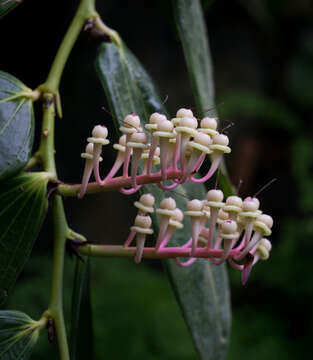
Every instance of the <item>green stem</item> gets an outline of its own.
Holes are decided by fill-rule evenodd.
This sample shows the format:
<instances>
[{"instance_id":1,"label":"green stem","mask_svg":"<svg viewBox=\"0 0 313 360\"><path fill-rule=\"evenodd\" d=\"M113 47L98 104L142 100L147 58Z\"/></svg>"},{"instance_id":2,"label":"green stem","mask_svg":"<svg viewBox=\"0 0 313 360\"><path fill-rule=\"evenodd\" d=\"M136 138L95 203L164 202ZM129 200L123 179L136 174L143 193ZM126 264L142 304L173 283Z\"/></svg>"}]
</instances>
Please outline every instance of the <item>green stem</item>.
<instances>
[{"instance_id":1,"label":"green stem","mask_svg":"<svg viewBox=\"0 0 313 360\"><path fill-rule=\"evenodd\" d=\"M63 278L64 262L66 238L68 232L68 228L65 215L62 198L58 195L54 195L52 201L52 210L54 230L53 268L52 275L50 304L47 312L54 321L57 334L59 349L61 360L69 360L69 351L63 313Z\"/></svg>"},{"instance_id":2,"label":"green stem","mask_svg":"<svg viewBox=\"0 0 313 360\"><path fill-rule=\"evenodd\" d=\"M55 111L55 107L53 103L49 105L44 104L43 115L43 120L40 145L38 153L40 154L41 159L44 170L48 172L53 174L56 179L57 175L55 161L55 155L54 157L55 152L54 145L54 125ZM49 95L50 99L47 99L48 96L46 96L46 100L51 100L53 95Z\"/></svg>"},{"instance_id":3,"label":"green stem","mask_svg":"<svg viewBox=\"0 0 313 360\"><path fill-rule=\"evenodd\" d=\"M77 11L67 32L61 44L53 63L47 79L43 86L47 88L47 90L53 93L58 93L59 85L61 78L65 65L70 53L81 30L87 20L96 16L94 4L95 0L81 0L80 4Z\"/></svg>"}]
</instances>

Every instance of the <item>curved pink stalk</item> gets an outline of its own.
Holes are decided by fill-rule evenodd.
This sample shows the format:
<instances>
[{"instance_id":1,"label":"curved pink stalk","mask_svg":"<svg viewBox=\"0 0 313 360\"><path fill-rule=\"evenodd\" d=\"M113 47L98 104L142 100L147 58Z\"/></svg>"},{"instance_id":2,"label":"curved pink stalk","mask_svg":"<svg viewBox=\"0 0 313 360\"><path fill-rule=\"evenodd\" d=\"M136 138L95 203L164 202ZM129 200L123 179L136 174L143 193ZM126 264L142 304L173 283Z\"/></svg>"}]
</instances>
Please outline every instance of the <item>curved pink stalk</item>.
<instances>
[{"instance_id":1,"label":"curved pink stalk","mask_svg":"<svg viewBox=\"0 0 313 360\"><path fill-rule=\"evenodd\" d=\"M176 144L174 152L173 163L173 169L174 171L178 171L178 164L180 153L181 135L179 134L177 134L176 139Z\"/></svg>"},{"instance_id":2,"label":"curved pink stalk","mask_svg":"<svg viewBox=\"0 0 313 360\"><path fill-rule=\"evenodd\" d=\"M213 175L219 166L221 162L222 156L222 154L218 154L213 160L213 161L210 168L205 176L201 178L196 178L193 176L192 175L191 180L195 183L202 183L210 179Z\"/></svg>"},{"instance_id":3,"label":"curved pink stalk","mask_svg":"<svg viewBox=\"0 0 313 360\"><path fill-rule=\"evenodd\" d=\"M129 141L131 134L126 134L126 141L125 154L125 158L123 168L123 177L128 177L128 171L130 159L131 152L131 148L128 147L127 144Z\"/></svg>"},{"instance_id":4,"label":"curved pink stalk","mask_svg":"<svg viewBox=\"0 0 313 360\"><path fill-rule=\"evenodd\" d=\"M137 233L136 238L136 252L134 260L138 265L141 261L143 253L144 248L145 240L146 235L144 234Z\"/></svg>"},{"instance_id":5,"label":"curved pink stalk","mask_svg":"<svg viewBox=\"0 0 313 360\"><path fill-rule=\"evenodd\" d=\"M202 153L198 159L198 160L194 168L193 169L194 172L198 172L203 163L205 159L206 155L205 153Z\"/></svg>"},{"instance_id":6,"label":"curved pink stalk","mask_svg":"<svg viewBox=\"0 0 313 360\"><path fill-rule=\"evenodd\" d=\"M93 164L91 159L86 159L83 175L82 182L79 194L78 193L78 198L82 198L84 195L86 191L88 184L93 168Z\"/></svg>"},{"instance_id":7,"label":"curved pink stalk","mask_svg":"<svg viewBox=\"0 0 313 360\"><path fill-rule=\"evenodd\" d=\"M243 270L244 269L244 265L240 264L238 264L234 261L232 257L227 259L229 260L228 261L230 265L234 268L239 270Z\"/></svg>"},{"instance_id":8,"label":"curved pink stalk","mask_svg":"<svg viewBox=\"0 0 313 360\"><path fill-rule=\"evenodd\" d=\"M93 166L95 178L96 182L100 185L104 185L104 181L100 179L102 178L100 176L99 169L100 157L102 149L102 144L100 143L94 143L93 154Z\"/></svg>"},{"instance_id":9,"label":"curved pink stalk","mask_svg":"<svg viewBox=\"0 0 313 360\"><path fill-rule=\"evenodd\" d=\"M131 231L128 237L123 246L126 247L128 247L130 245L134 238L136 234L136 232L135 231Z\"/></svg>"},{"instance_id":10,"label":"curved pink stalk","mask_svg":"<svg viewBox=\"0 0 313 360\"><path fill-rule=\"evenodd\" d=\"M192 243L192 238L190 238L185 244L180 247L182 248L188 248Z\"/></svg>"},{"instance_id":11,"label":"curved pink stalk","mask_svg":"<svg viewBox=\"0 0 313 360\"><path fill-rule=\"evenodd\" d=\"M245 258L244 263L244 268L242 271L242 284L245 285L251 272L253 266L254 260L254 256L250 253L249 252Z\"/></svg>"},{"instance_id":12,"label":"curved pink stalk","mask_svg":"<svg viewBox=\"0 0 313 360\"><path fill-rule=\"evenodd\" d=\"M157 185L160 189L165 190L172 190L176 188L176 187L180 185L180 183L178 182L174 182L170 185L164 185L160 183L157 183Z\"/></svg>"},{"instance_id":13,"label":"curved pink stalk","mask_svg":"<svg viewBox=\"0 0 313 360\"><path fill-rule=\"evenodd\" d=\"M160 247L161 242L162 244L163 239L165 236L168 226L170 217L168 216L161 216L161 220L160 224L158 237L156 241L156 245L155 247L157 251Z\"/></svg>"},{"instance_id":14,"label":"curved pink stalk","mask_svg":"<svg viewBox=\"0 0 313 360\"><path fill-rule=\"evenodd\" d=\"M261 240L262 236L261 231L260 233L259 231L255 233L252 238L244 248L239 255L239 256L236 257L236 260L241 260L257 245L260 240Z\"/></svg>"},{"instance_id":15,"label":"curved pink stalk","mask_svg":"<svg viewBox=\"0 0 313 360\"><path fill-rule=\"evenodd\" d=\"M185 156L187 147L190 137L190 135L188 134L181 134L180 139L180 158L181 170L184 171L185 165Z\"/></svg>"},{"instance_id":16,"label":"curved pink stalk","mask_svg":"<svg viewBox=\"0 0 313 360\"><path fill-rule=\"evenodd\" d=\"M218 216L218 209L214 208L211 208L210 211L210 223L208 236L208 240L207 249L210 250L211 250L213 242L213 237L216 224Z\"/></svg>"},{"instance_id":17,"label":"curved pink stalk","mask_svg":"<svg viewBox=\"0 0 313 360\"><path fill-rule=\"evenodd\" d=\"M160 162L162 179L163 181L167 179L167 174L168 156L169 144L167 138L161 138L159 139L160 143Z\"/></svg>"},{"instance_id":18,"label":"curved pink stalk","mask_svg":"<svg viewBox=\"0 0 313 360\"><path fill-rule=\"evenodd\" d=\"M192 248L191 255L194 256L196 252L198 240L199 235L201 231L200 219L198 218L194 218L196 219L191 219L192 229Z\"/></svg>"},{"instance_id":19,"label":"curved pink stalk","mask_svg":"<svg viewBox=\"0 0 313 360\"><path fill-rule=\"evenodd\" d=\"M159 251L167 245L171 238L175 230L175 227L169 225L166 232L164 237L161 242L158 248L156 246L156 250Z\"/></svg>"},{"instance_id":20,"label":"curved pink stalk","mask_svg":"<svg viewBox=\"0 0 313 360\"><path fill-rule=\"evenodd\" d=\"M177 258L174 258L174 260L176 264L177 265L181 267L186 267L191 265L198 259L196 258L191 258L185 261L181 261Z\"/></svg>"},{"instance_id":21,"label":"curved pink stalk","mask_svg":"<svg viewBox=\"0 0 313 360\"><path fill-rule=\"evenodd\" d=\"M251 235L252 235L253 227L253 221L254 220L250 219L248 220L247 220L245 228L245 247L247 246L250 241Z\"/></svg>"},{"instance_id":22,"label":"curved pink stalk","mask_svg":"<svg viewBox=\"0 0 313 360\"><path fill-rule=\"evenodd\" d=\"M120 168L124 162L125 154L121 152L118 152L116 159L110 171L105 178L104 181L105 182L109 181L112 177L113 178Z\"/></svg>"},{"instance_id":23,"label":"curved pink stalk","mask_svg":"<svg viewBox=\"0 0 313 360\"><path fill-rule=\"evenodd\" d=\"M129 195L133 194L139 190L142 186L143 185L137 185L136 188L134 188L132 187L128 189L124 188L120 188L119 191L125 195Z\"/></svg>"},{"instance_id":24,"label":"curved pink stalk","mask_svg":"<svg viewBox=\"0 0 313 360\"><path fill-rule=\"evenodd\" d=\"M224 238L224 250L222 255L220 259L217 261L214 259L212 259L212 262L217 265L219 265L223 263L228 257L232 248L232 240L225 240Z\"/></svg>"},{"instance_id":25,"label":"curved pink stalk","mask_svg":"<svg viewBox=\"0 0 313 360\"><path fill-rule=\"evenodd\" d=\"M187 182L186 181L192 172L192 171L195 167L197 163L201 153L199 150L195 149L193 149L192 153L187 165L184 169L183 171L183 175L180 180L180 184L181 183Z\"/></svg>"},{"instance_id":26,"label":"curved pink stalk","mask_svg":"<svg viewBox=\"0 0 313 360\"><path fill-rule=\"evenodd\" d=\"M133 153L131 165L131 169L132 187L135 188L136 188L137 184L136 183L136 178L139 165L141 159L142 149L138 149L134 148L133 151Z\"/></svg>"},{"instance_id":27,"label":"curved pink stalk","mask_svg":"<svg viewBox=\"0 0 313 360\"><path fill-rule=\"evenodd\" d=\"M153 164L153 160L156 149L158 145L158 137L154 136L151 136L151 141L149 155L148 159L147 172L148 175L151 175L152 166Z\"/></svg>"}]
</instances>

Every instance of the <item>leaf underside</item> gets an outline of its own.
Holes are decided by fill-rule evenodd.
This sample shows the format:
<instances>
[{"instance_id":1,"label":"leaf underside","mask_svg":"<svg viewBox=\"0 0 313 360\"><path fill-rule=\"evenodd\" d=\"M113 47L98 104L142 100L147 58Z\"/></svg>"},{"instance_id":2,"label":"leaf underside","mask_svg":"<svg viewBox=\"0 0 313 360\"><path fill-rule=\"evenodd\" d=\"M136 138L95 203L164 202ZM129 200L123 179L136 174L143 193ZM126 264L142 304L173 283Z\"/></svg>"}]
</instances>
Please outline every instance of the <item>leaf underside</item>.
<instances>
[{"instance_id":1,"label":"leaf underside","mask_svg":"<svg viewBox=\"0 0 313 360\"><path fill-rule=\"evenodd\" d=\"M204 260L198 261L189 268L180 268L175 265L172 260L164 262L187 325L191 333L197 351L202 359L222 359L225 353L228 336L229 324L229 298L227 276L224 267L217 267ZM140 116L142 125L148 122L150 114L155 111L167 114L164 106L149 76L134 55L124 46L124 51L120 51L114 43L105 43L100 46L96 62L97 71L112 111L117 119L115 124L117 128L122 125L124 117L133 111ZM189 183L178 187L175 193L167 193L160 190L154 185L143 186L144 192L152 193L156 199L156 208L164 197L170 196L175 199L179 208L186 209L186 197L191 198L204 198L205 192L204 185ZM183 229L174 234L170 245L181 245L189 239L191 232L191 224L186 219ZM158 220L156 217L153 222L156 235L158 232ZM177 192L185 195L180 196Z\"/></svg>"},{"instance_id":2,"label":"leaf underside","mask_svg":"<svg viewBox=\"0 0 313 360\"><path fill-rule=\"evenodd\" d=\"M41 227L47 207L46 188L48 179L44 173L23 173L15 177L7 180L1 183L0 194L0 203L1 203L0 216L0 305L2 305L13 286L17 278L29 256L36 238Z\"/></svg>"},{"instance_id":3,"label":"leaf underside","mask_svg":"<svg viewBox=\"0 0 313 360\"><path fill-rule=\"evenodd\" d=\"M0 71L0 181L5 179L17 173L24 168L30 158L33 143L34 133L34 118L32 101L24 97L18 97L14 99L6 101L4 100L13 96L22 91L30 91L19 80L4 72Z\"/></svg>"}]
</instances>

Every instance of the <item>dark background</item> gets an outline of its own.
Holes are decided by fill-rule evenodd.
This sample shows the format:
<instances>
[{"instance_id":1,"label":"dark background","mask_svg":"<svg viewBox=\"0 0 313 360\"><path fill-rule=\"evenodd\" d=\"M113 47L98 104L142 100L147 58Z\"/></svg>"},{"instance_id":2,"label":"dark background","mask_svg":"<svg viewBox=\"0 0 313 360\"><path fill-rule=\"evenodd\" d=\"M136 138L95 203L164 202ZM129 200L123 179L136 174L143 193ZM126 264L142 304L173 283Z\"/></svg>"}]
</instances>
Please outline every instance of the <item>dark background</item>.
<instances>
[{"instance_id":1,"label":"dark background","mask_svg":"<svg viewBox=\"0 0 313 360\"><path fill-rule=\"evenodd\" d=\"M217 106L222 128L232 121L235 125L227 131L231 140L232 154L226 158L233 184L243 181L240 191L241 196L253 195L260 187L273 178L279 179L259 196L263 211L273 216L275 221L272 238L273 248L270 259L257 265L245 287L241 285L239 275L235 270L229 270L233 305L233 327L228 359L291 359L303 353L307 359L313 356L311 340L313 334L312 307L313 287L311 254L313 250L313 185L312 172L313 158L312 135L313 80L313 8L310 0L252 0L217 0L209 7L210 1L203 1L214 67ZM92 294L95 330L96 358L137 359L194 359L195 355L190 339L161 266L158 261L146 261L140 266L134 266L131 260L94 260L92 266ZM159 88L161 96L168 97L167 106L173 116L179 107L195 107L181 47L174 29L170 1L116 1L98 1L97 8L105 23L118 31L129 48L133 51L149 72ZM102 105L107 106L101 86L94 69L94 61L99 40L83 32L74 48L65 70L60 87L64 117L56 122L56 154L59 177L65 182L76 183L81 181L83 166L80 156L93 125L103 123L112 129L109 136L113 143L117 137L113 132L110 116L101 110ZM1 54L0 67L33 88L44 82L58 47L76 9L78 1L26 1L0 21ZM135 215L131 202L137 197L125 197L118 193L108 193L87 197L83 200L69 199L65 201L69 223L75 230L85 234L90 241L98 243L121 243L125 238ZM23 310L36 319L47 306L51 268L51 226L48 218L36 244L33 255L9 299L8 308ZM69 312L74 261L66 259L65 298L67 317ZM56 358L55 346L48 344L44 333L33 358ZM114 160L114 153L107 149L103 155L109 169ZM36 121L40 129L40 105L36 104Z\"/></svg>"}]
</instances>

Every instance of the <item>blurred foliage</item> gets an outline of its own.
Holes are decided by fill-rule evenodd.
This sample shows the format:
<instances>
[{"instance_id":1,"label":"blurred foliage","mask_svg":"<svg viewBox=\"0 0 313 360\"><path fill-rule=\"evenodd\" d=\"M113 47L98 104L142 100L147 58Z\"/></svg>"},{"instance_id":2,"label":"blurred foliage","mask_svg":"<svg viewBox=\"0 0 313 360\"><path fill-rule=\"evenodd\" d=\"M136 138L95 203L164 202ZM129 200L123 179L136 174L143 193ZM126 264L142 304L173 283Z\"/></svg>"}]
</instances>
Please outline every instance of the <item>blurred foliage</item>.
<instances>
[{"instance_id":1,"label":"blurred foliage","mask_svg":"<svg viewBox=\"0 0 313 360\"><path fill-rule=\"evenodd\" d=\"M167 360L179 358L187 360L196 357L189 335L169 284L164 273L160 273L144 265L136 266L131 259L93 259L91 266L92 279L91 286L92 292L91 296L93 306L96 359L114 358L125 359L163 359ZM46 256L33 257L27 266L22 279L9 299L7 307L24 311L35 319L39 318L47 303L49 295L49 279L51 260ZM47 332L43 330L33 354L33 359L42 358L49 360L57 359L57 347L47 343ZM71 291L74 272L74 261L67 259L65 266L65 313L69 321L71 302Z\"/></svg>"}]
</instances>

